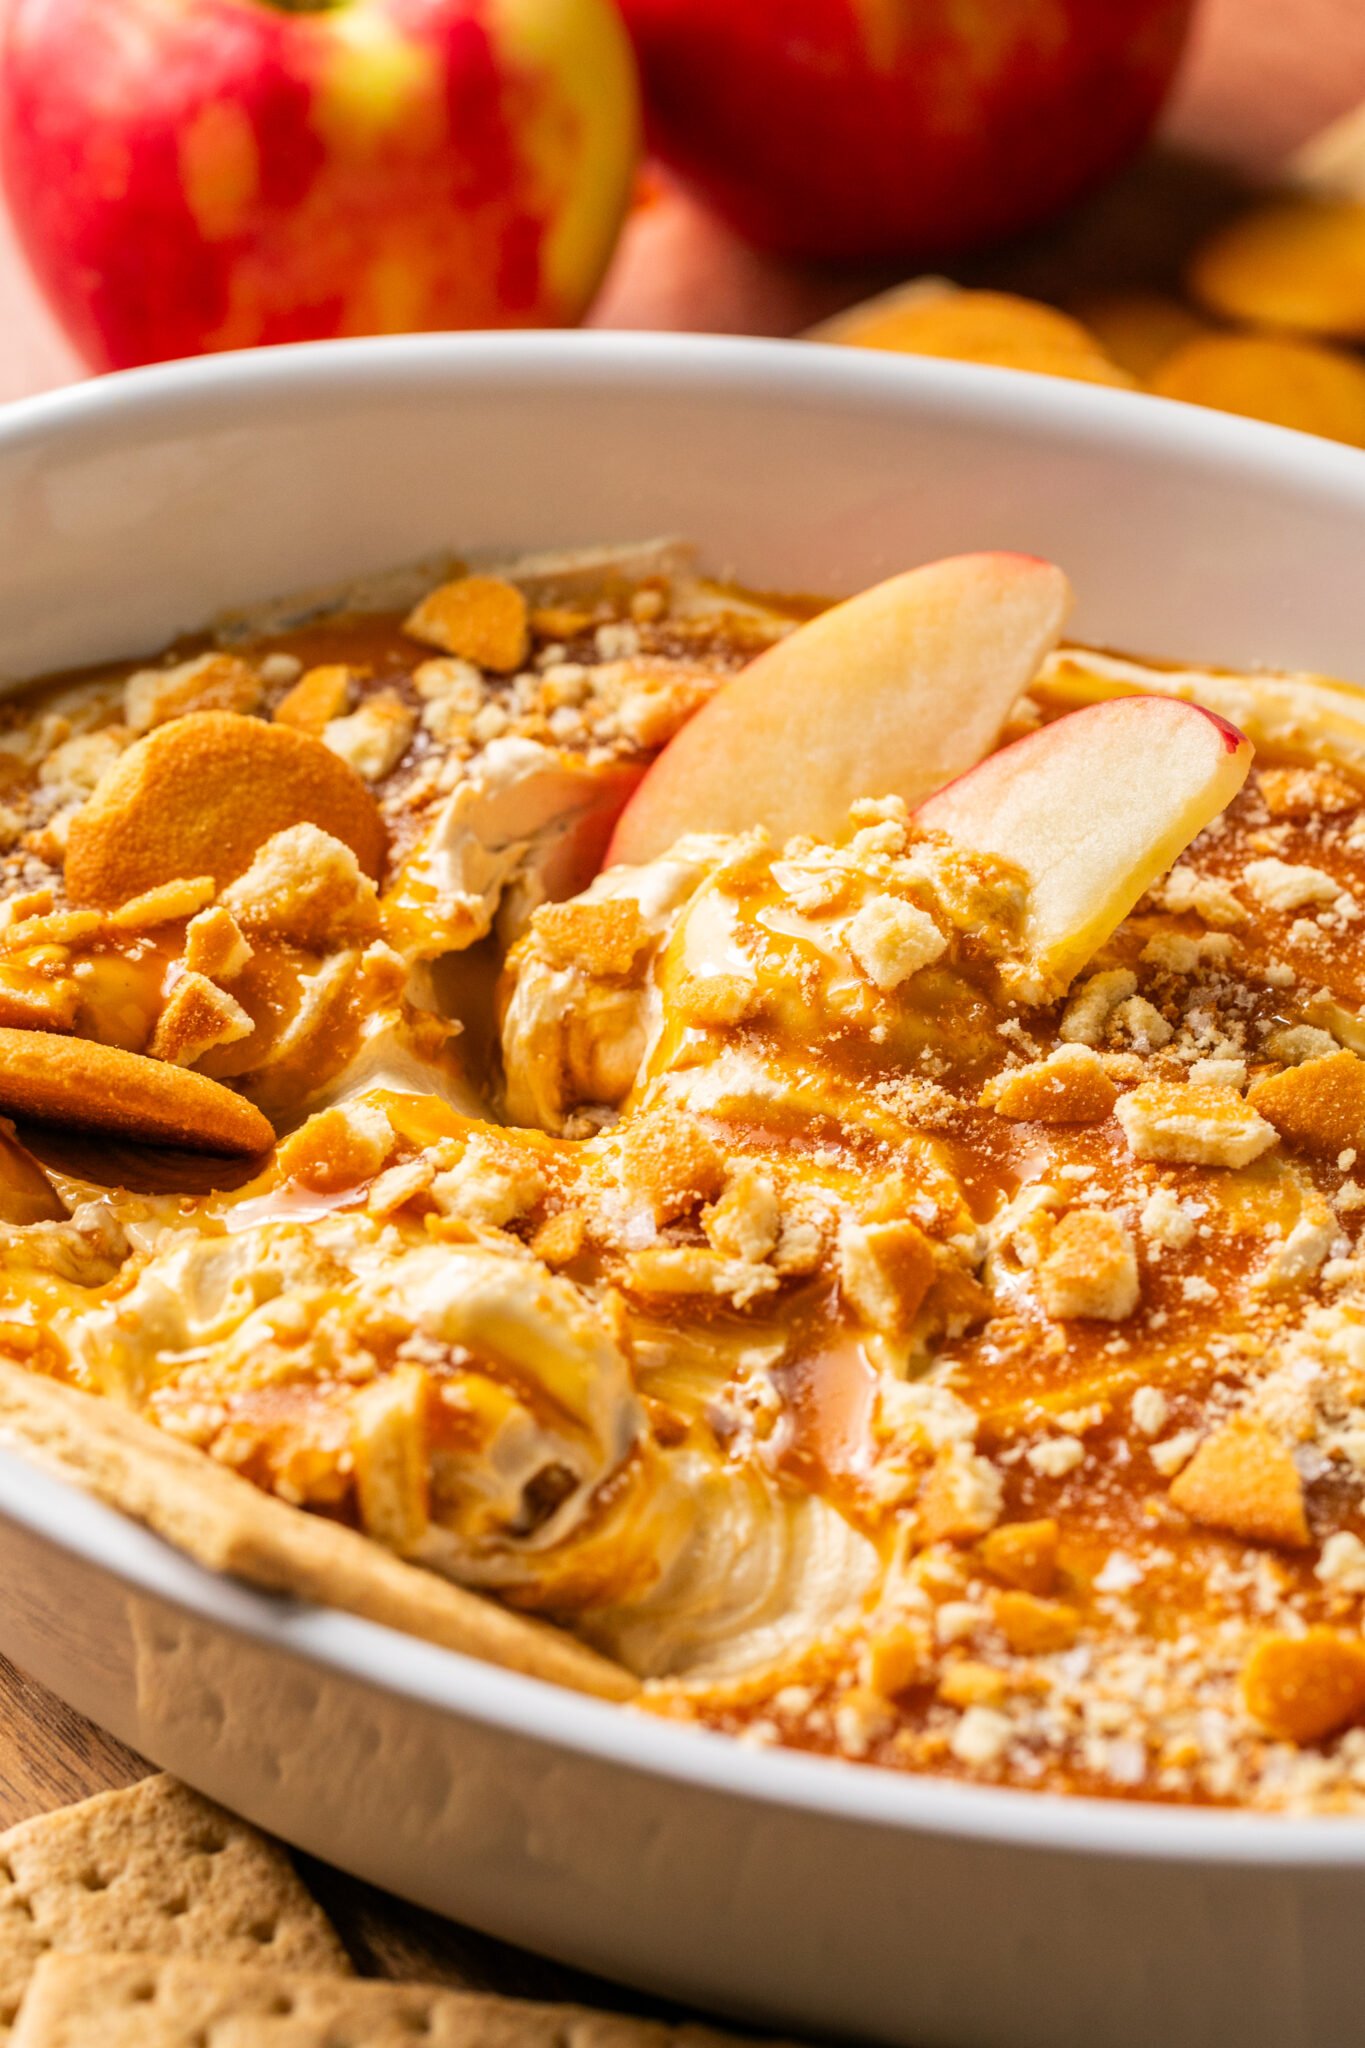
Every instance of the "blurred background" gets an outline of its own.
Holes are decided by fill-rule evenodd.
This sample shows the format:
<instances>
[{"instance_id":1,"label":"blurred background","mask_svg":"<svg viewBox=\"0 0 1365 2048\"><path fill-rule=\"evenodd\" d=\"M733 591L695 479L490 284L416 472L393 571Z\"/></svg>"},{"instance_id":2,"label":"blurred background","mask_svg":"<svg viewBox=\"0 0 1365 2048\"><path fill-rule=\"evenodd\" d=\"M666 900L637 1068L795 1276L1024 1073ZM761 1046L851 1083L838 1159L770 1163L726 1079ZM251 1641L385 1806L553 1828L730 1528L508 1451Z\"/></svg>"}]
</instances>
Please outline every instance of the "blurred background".
<instances>
[{"instance_id":1,"label":"blurred background","mask_svg":"<svg viewBox=\"0 0 1365 2048\"><path fill-rule=\"evenodd\" d=\"M146 360L345 332L562 324L797 335L976 360L1162 392L1365 444L1365 113L1364 0L601 0L1 0L0 400Z\"/></svg>"}]
</instances>

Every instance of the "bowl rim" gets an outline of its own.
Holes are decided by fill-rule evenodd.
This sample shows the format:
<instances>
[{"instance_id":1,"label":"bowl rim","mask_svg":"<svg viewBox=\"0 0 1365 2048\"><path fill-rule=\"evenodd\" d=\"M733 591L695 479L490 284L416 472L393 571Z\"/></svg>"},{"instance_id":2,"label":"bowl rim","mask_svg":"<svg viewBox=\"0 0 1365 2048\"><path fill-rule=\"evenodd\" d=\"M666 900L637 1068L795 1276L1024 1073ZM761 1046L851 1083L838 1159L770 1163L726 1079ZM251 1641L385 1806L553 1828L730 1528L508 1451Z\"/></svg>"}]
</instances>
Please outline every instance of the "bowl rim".
<instances>
[{"instance_id":1,"label":"bowl rim","mask_svg":"<svg viewBox=\"0 0 1365 2048\"><path fill-rule=\"evenodd\" d=\"M1214 459L1226 472L1365 500L1365 451L1302 432L1139 391L990 366L794 339L624 330L482 330L304 342L189 358L102 374L0 405L0 454L83 434L109 418L193 414L211 401L327 400L341 390L403 392L417 379L485 384L539 382L553 389L617 387L623 374L697 393L725 390L754 399L835 398L876 409L910 397L921 411L942 408L985 426L997 421L1082 443L1160 452L1192 467Z\"/></svg>"},{"instance_id":2,"label":"bowl rim","mask_svg":"<svg viewBox=\"0 0 1365 2048\"><path fill-rule=\"evenodd\" d=\"M130 1519L5 1447L0 1435L0 1516L87 1566L222 1628L389 1694L672 1786L839 1822L1018 1850L1210 1866L1305 1870L1365 1866L1365 1818L1234 1811L976 1785L766 1748L606 1703L448 1651L349 1614L263 1593L201 1567ZM725 336L539 332L404 336L303 344L124 370L0 407L0 460L112 428L126 436L144 421L187 425L207 410L411 391L416 381L473 387L532 381L564 392L618 385L631 375L647 387L795 401L833 399L875 410L900 402L1055 438L1159 455L1194 468L1210 465L1264 487L1342 496L1365 513L1365 453L1275 426L1128 391L993 368L812 344Z\"/></svg>"},{"instance_id":3,"label":"bowl rim","mask_svg":"<svg viewBox=\"0 0 1365 2048\"><path fill-rule=\"evenodd\" d=\"M977 1785L764 1747L574 1692L417 1639L349 1613L263 1592L200 1565L129 1518L0 1443L0 1517L85 1565L209 1624L383 1693L560 1751L586 1762L689 1791L830 1821L1016 1850L1219 1868L1259 1866L1288 1871L1365 1867L1365 1818L1288 1815L1181 1806Z\"/></svg>"}]
</instances>

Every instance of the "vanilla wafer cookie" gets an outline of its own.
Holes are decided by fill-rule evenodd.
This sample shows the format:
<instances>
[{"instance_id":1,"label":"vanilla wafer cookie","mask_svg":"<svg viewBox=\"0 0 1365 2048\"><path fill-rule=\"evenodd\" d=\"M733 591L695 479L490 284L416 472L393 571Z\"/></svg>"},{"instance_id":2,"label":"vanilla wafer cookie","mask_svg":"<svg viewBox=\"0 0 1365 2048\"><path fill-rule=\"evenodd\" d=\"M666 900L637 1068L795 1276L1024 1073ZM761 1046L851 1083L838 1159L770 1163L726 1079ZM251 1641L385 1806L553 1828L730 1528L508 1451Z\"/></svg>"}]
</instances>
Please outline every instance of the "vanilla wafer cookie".
<instances>
[{"instance_id":1,"label":"vanilla wafer cookie","mask_svg":"<svg viewBox=\"0 0 1365 2048\"><path fill-rule=\"evenodd\" d=\"M365 874L377 877L384 857L386 830L374 797L353 770L314 736L232 712L201 710L158 727L119 756L70 823L65 864L66 889L73 902L115 906L168 881L209 874L220 887L245 871L257 849L277 832L302 822L315 824L351 848Z\"/></svg>"},{"instance_id":2,"label":"vanilla wafer cookie","mask_svg":"<svg viewBox=\"0 0 1365 2048\"><path fill-rule=\"evenodd\" d=\"M35 1030L0 1028L0 1110L18 1117L29 1117L80 1129L102 1131L139 1142L245 1156L267 1150L274 1141L274 1130L260 1110L225 1085L187 1068L88 1040Z\"/></svg>"}]
</instances>

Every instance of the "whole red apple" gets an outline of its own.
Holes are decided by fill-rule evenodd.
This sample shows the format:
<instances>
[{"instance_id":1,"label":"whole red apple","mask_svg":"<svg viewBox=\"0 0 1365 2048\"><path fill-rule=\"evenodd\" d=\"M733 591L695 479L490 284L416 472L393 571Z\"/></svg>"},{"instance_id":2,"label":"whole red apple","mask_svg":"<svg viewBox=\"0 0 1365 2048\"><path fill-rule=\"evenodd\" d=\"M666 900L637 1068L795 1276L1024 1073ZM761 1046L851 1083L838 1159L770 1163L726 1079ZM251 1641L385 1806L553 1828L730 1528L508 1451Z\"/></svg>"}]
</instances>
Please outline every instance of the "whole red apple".
<instances>
[{"instance_id":1,"label":"whole red apple","mask_svg":"<svg viewBox=\"0 0 1365 2048\"><path fill-rule=\"evenodd\" d=\"M554 324L578 318L598 284L626 208L637 147L637 95L630 46L611 0L337 0L314 8L295 0L12 0L0 93L0 166L25 250L60 320L93 367L115 368L194 353L310 338L415 330Z\"/></svg>"},{"instance_id":2,"label":"whole red apple","mask_svg":"<svg viewBox=\"0 0 1365 2048\"><path fill-rule=\"evenodd\" d=\"M832 258L944 255L1035 223L1120 162L1146 134L1172 78L1192 9L1192 0L621 0L641 60L649 136L657 152L749 239L785 253Z\"/></svg>"}]
</instances>

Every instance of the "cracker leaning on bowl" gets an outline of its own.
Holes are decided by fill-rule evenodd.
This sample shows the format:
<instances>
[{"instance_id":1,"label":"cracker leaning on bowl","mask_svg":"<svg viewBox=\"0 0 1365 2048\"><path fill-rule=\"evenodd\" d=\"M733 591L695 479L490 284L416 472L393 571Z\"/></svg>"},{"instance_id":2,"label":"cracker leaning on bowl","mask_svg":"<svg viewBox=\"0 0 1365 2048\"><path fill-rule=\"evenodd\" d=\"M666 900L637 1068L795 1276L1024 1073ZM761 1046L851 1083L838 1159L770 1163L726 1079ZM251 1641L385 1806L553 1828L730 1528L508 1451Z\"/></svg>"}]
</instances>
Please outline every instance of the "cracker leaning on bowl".
<instances>
[{"instance_id":1,"label":"cracker leaning on bowl","mask_svg":"<svg viewBox=\"0 0 1365 2048\"><path fill-rule=\"evenodd\" d=\"M631 1674L548 1624L523 1617L401 1560L357 1532L287 1505L115 1404L0 1361L0 1448L11 1448L143 1524L203 1565L270 1591L338 1608L476 1658L607 1699L629 1699L639 1688Z\"/></svg>"}]
</instances>

